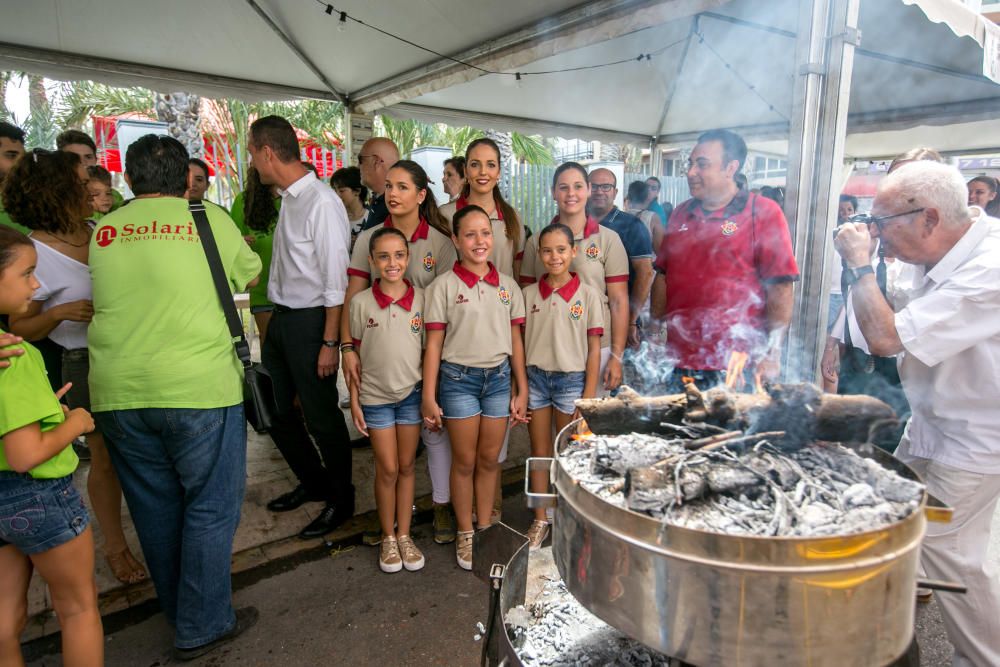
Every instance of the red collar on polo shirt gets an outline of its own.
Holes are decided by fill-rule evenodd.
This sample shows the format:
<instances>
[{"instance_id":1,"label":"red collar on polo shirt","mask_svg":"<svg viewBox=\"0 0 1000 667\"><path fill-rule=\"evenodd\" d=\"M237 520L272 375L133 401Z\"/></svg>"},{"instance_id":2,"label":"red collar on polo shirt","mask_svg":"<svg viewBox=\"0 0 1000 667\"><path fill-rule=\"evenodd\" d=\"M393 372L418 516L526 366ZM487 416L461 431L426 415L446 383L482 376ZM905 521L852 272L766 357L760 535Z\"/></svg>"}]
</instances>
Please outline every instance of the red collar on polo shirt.
<instances>
[{"instance_id":1,"label":"red collar on polo shirt","mask_svg":"<svg viewBox=\"0 0 1000 667\"><path fill-rule=\"evenodd\" d=\"M464 196L460 196L456 201L456 212L464 208L470 204ZM495 197L494 200L494 206L496 218L501 221L504 220L502 211Z\"/></svg>"},{"instance_id":2,"label":"red collar on polo shirt","mask_svg":"<svg viewBox=\"0 0 1000 667\"><path fill-rule=\"evenodd\" d=\"M582 238L587 238L599 232L600 224L596 219L588 215ZM560 222L560 216L556 215L552 220L550 224Z\"/></svg>"},{"instance_id":3,"label":"red collar on polo shirt","mask_svg":"<svg viewBox=\"0 0 1000 667\"><path fill-rule=\"evenodd\" d=\"M581 282L576 273L571 273L572 277L570 281L558 289L554 289L547 283L546 279L548 274L543 275L541 279L538 283L540 296L544 299L548 299L554 291L568 303L577 291Z\"/></svg>"},{"instance_id":4,"label":"red collar on polo shirt","mask_svg":"<svg viewBox=\"0 0 1000 667\"><path fill-rule=\"evenodd\" d=\"M382 291L380 285L381 279L376 279L372 287L373 295L379 307L383 309L394 303L406 311L410 311L414 302L415 290L411 283L405 279L404 280L408 288L406 292L403 296L396 300Z\"/></svg>"},{"instance_id":5,"label":"red collar on polo shirt","mask_svg":"<svg viewBox=\"0 0 1000 667\"><path fill-rule=\"evenodd\" d=\"M425 218L421 217L418 225L413 234L409 240L410 244L419 240L424 240L428 239L429 231L429 224ZM384 224L385 227L396 228L390 215L386 220Z\"/></svg>"},{"instance_id":6,"label":"red collar on polo shirt","mask_svg":"<svg viewBox=\"0 0 1000 667\"><path fill-rule=\"evenodd\" d=\"M494 265L490 262L488 263L489 271L485 276L481 278L477 275L460 264L457 260L452 268L454 272L468 287L472 288L481 280L494 287L499 286L499 273Z\"/></svg>"}]
</instances>

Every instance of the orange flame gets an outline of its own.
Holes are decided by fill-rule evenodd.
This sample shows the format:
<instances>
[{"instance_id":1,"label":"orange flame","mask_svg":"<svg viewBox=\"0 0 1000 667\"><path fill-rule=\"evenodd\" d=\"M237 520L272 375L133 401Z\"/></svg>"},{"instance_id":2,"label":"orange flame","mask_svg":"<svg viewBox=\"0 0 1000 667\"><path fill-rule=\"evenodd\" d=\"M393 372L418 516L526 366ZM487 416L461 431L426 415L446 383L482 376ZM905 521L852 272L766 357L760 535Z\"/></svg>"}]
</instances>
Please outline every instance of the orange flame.
<instances>
[{"instance_id":1,"label":"orange flame","mask_svg":"<svg viewBox=\"0 0 1000 667\"><path fill-rule=\"evenodd\" d=\"M733 351L728 358L725 384L726 388L739 390L742 389L745 383L743 376L743 372L749 357L748 353L737 351Z\"/></svg>"}]
</instances>

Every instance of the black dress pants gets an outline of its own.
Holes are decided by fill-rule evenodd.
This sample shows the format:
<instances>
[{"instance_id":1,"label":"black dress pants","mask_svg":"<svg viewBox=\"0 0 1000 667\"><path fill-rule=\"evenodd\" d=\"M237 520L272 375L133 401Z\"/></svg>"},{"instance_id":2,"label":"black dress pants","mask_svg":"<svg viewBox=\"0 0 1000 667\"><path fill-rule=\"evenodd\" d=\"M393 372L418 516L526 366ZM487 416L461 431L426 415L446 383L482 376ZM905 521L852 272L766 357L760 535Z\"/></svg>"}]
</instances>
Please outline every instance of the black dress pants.
<instances>
[{"instance_id":1,"label":"black dress pants","mask_svg":"<svg viewBox=\"0 0 1000 667\"><path fill-rule=\"evenodd\" d=\"M322 379L317 376L317 359L322 346L325 312L323 307L304 309L286 309L279 307L273 312L262 352L262 362L272 377L278 411L270 435L293 472L310 494L336 504L342 509L353 508L352 459L349 434L343 413L340 408L335 375ZM293 401L297 395L302 409L301 415L294 407Z\"/></svg>"}]
</instances>

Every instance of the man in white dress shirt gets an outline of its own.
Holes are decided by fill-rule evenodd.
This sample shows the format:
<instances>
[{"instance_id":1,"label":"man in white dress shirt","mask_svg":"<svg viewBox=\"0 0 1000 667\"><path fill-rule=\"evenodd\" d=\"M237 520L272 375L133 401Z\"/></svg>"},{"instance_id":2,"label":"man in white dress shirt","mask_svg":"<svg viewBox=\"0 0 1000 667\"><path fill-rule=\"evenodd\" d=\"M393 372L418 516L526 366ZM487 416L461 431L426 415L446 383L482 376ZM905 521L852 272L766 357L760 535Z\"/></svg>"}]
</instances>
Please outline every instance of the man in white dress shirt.
<instances>
[{"instance_id":1,"label":"man in white dress shirt","mask_svg":"<svg viewBox=\"0 0 1000 667\"><path fill-rule=\"evenodd\" d=\"M345 207L336 192L302 165L295 131L285 118L270 116L256 120L250 127L249 151L262 183L276 185L283 200L274 237L267 298L276 305L262 352L262 362L272 376L279 411L270 435L300 482L294 490L269 502L268 509L278 512L292 510L311 500L327 503L322 513L298 534L305 539L320 537L353 516L354 493L349 435L343 413L339 410L336 378L339 362L338 326L346 288L350 241L350 229ZM302 408L302 416L293 406L296 395Z\"/></svg>"},{"instance_id":2,"label":"man in white dress shirt","mask_svg":"<svg viewBox=\"0 0 1000 667\"><path fill-rule=\"evenodd\" d=\"M1000 224L977 207L968 207L963 179L956 168L924 160L900 167L880 184L869 225L845 223L834 243L846 262L858 324L874 355L900 355L899 372L913 413L896 455L922 475L929 492L955 509L949 524L929 523L920 563L929 578L957 581L969 587L966 594L940 594L938 599L947 633L955 649L954 666L1000 666L1000 584L996 564L987 560L991 524L1000 496L1000 231ZM880 237L887 253L915 266L912 286L900 285L906 304L894 314L877 286L869 261L869 233Z\"/></svg>"}]
</instances>

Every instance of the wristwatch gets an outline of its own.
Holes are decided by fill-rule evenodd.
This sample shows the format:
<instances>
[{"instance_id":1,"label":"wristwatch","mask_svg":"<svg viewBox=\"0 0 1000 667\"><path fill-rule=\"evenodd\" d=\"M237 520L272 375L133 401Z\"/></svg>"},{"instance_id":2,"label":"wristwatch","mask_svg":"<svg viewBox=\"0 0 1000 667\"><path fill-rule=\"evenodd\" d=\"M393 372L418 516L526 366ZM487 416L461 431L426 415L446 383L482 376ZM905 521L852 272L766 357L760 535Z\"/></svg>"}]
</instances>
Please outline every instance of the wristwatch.
<instances>
[{"instance_id":1,"label":"wristwatch","mask_svg":"<svg viewBox=\"0 0 1000 667\"><path fill-rule=\"evenodd\" d=\"M323 339L323 346L330 348L334 348L334 349L338 348L339 341L334 339L329 340Z\"/></svg>"},{"instance_id":2,"label":"wristwatch","mask_svg":"<svg viewBox=\"0 0 1000 667\"><path fill-rule=\"evenodd\" d=\"M844 272L847 278L847 284L852 285L858 281L862 277L867 274L874 274L875 272L871 265L867 265L854 269L845 267Z\"/></svg>"}]
</instances>

